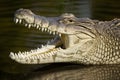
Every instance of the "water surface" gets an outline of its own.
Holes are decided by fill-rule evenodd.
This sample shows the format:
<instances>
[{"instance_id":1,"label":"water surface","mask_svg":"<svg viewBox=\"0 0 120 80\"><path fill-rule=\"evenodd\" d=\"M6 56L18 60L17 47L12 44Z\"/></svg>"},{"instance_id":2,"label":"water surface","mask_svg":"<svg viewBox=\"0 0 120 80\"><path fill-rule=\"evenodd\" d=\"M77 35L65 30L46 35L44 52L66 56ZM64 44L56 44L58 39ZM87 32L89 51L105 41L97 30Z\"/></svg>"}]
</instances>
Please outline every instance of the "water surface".
<instances>
[{"instance_id":1,"label":"water surface","mask_svg":"<svg viewBox=\"0 0 120 80\"><path fill-rule=\"evenodd\" d=\"M12 78L17 79L18 77L22 77L22 78L27 76L28 77L30 73L37 70L42 72L43 71L44 74L48 75L49 72L45 71L45 73L44 70L46 70L46 65L48 70L52 69L51 70L51 73L55 74L52 72L53 68L56 68L56 73L58 73L57 68L59 69L59 66L61 65L61 67L66 66L70 66L70 68L68 68L73 70L72 74L76 73L72 67L71 68L72 65L60 64L41 65L26 65L20 64L15 62L9 58L9 54L11 51L14 52L23 51L33 49L37 47L40 47L41 44L45 44L48 40L52 39L54 36L47 33L40 32L39 30L33 29L35 28L29 29L27 28L22 25L16 24L13 21L14 13L17 9L22 8L24 8L31 9L34 13L45 16L59 16L63 13L72 13L76 15L78 17L88 17L93 19L104 20L110 20L117 17L118 19L120 16L120 1L110 0L48 0L41 0L37 1L33 0L4 0L0 1L0 23L0 52L0 72L0 79L3 80L12 80ZM85 69L83 69L83 73L87 70L91 71L90 69L85 66L81 68L81 65L77 65L77 67L79 67L78 71L80 72L81 69L85 67ZM63 73L65 69L67 73L67 69L65 68L63 71L62 69ZM115 70L118 69L119 72L118 65ZM112 71L114 72L114 69L113 67ZM63 74L62 72L59 74ZM113 78L115 78L114 75ZM88 80L90 79L89 77ZM119 76L118 79L119 80Z\"/></svg>"}]
</instances>

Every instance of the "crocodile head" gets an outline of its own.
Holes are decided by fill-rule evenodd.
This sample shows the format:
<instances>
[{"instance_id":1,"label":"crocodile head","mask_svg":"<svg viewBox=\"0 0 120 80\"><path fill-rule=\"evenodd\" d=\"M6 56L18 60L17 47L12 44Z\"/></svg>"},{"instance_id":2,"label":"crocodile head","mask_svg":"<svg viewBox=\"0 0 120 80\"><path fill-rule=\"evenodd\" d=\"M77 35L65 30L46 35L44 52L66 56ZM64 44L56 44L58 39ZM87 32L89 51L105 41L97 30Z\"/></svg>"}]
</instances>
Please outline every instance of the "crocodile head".
<instances>
[{"instance_id":1,"label":"crocodile head","mask_svg":"<svg viewBox=\"0 0 120 80\"><path fill-rule=\"evenodd\" d=\"M69 13L62 14L61 16L57 17L45 17L37 15L34 14L31 10L27 9L20 9L16 11L14 17L14 21L17 23L24 24L22 25L28 26L28 28L34 27L35 28L41 31L47 32L51 34L56 35L56 37L50 41L45 45L40 48L37 48L37 49L25 52L21 52L15 53L11 52L10 55L11 58L16 61L20 63L30 64L47 63L62 62L66 62L77 61L77 58L78 54L76 53L81 53L79 54L85 53L90 50L93 44L93 41L95 36L94 31L92 27L87 27L95 24L89 19L87 18L82 18L80 19L74 16L73 14Z\"/></svg>"}]
</instances>

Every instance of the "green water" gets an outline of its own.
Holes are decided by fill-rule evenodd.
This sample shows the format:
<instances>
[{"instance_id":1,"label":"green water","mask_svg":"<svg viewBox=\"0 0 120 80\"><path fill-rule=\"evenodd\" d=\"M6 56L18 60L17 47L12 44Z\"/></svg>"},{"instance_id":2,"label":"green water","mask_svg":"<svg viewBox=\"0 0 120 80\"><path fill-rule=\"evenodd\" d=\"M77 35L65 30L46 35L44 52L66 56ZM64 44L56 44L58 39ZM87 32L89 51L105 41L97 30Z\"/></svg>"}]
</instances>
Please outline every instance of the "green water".
<instances>
[{"instance_id":1,"label":"green water","mask_svg":"<svg viewBox=\"0 0 120 80\"><path fill-rule=\"evenodd\" d=\"M42 70L45 74L44 69L46 69L47 68L43 68L50 65L25 65L17 63L13 61L9 58L9 54L11 51L14 52L23 51L33 49L37 47L40 47L41 44L45 44L48 40L52 39L54 36L50 35L46 33L40 32L39 30L33 29L29 29L23 26L24 25L15 24L13 20L14 14L15 11L20 8L24 8L31 9L34 13L45 16L58 16L62 14L63 13L72 13L76 15L78 17L88 17L93 19L104 20L110 20L117 17L118 19L120 16L120 1L118 0L35 0L1 0L0 3L0 80L12 80L12 78L17 79L18 77L22 77L27 74L30 73L39 68L41 68L44 70ZM50 69L55 67L56 69L59 65L66 66L65 64L50 64L53 65L48 68ZM21 76L18 75L21 74Z\"/></svg>"}]
</instances>

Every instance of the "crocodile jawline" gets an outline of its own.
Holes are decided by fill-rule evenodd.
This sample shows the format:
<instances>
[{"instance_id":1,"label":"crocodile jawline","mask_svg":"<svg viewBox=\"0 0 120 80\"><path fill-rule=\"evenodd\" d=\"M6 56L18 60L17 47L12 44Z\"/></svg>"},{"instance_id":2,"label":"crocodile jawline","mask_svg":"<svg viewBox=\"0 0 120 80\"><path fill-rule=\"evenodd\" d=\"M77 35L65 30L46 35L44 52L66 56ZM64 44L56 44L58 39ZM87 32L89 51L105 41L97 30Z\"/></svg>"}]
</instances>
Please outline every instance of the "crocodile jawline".
<instances>
[{"instance_id":1,"label":"crocodile jawline","mask_svg":"<svg viewBox=\"0 0 120 80\"><path fill-rule=\"evenodd\" d=\"M48 42L46 45L41 45L41 48L39 48L29 51L22 52L20 51L17 53L10 52L10 57L14 60L18 60L18 62L21 60L26 60L21 62L23 63L27 61L27 60L32 59L34 60L40 58L47 58L48 57L56 54L56 52L63 49L63 46L59 45L61 46L49 45L47 44L52 43L50 42L55 41L53 39L49 41ZM27 23L23 20L22 19L14 18L15 23L18 23L23 24L27 27L29 28L33 27L37 29L42 31L43 32L44 31L49 33L50 34L56 35L60 37L61 37L62 34L60 33L54 32L50 30L47 28L43 28L36 24L33 24ZM31 63L34 64L34 63L35 62ZM64 48L65 50L65 47ZM16 59L17 58L19 59Z\"/></svg>"}]
</instances>

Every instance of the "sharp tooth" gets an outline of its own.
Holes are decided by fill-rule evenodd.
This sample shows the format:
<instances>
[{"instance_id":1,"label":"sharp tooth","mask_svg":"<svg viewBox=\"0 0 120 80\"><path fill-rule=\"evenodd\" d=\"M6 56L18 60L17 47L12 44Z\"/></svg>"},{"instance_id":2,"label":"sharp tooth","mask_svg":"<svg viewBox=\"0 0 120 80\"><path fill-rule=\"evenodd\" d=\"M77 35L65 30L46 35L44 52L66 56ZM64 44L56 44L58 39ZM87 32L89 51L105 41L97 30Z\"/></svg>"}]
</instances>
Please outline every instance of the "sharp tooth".
<instances>
[{"instance_id":1,"label":"sharp tooth","mask_svg":"<svg viewBox=\"0 0 120 80\"><path fill-rule=\"evenodd\" d=\"M47 28L43 29L46 31L47 31Z\"/></svg>"},{"instance_id":2,"label":"sharp tooth","mask_svg":"<svg viewBox=\"0 0 120 80\"><path fill-rule=\"evenodd\" d=\"M21 51L19 51L18 54L21 54Z\"/></svg>"},{"instance_id":3,"label":"sharp tooth","mask_svg":"<svg viewBox=\"0 0 120 80\"><path fill-rule=\"evenodd\" d=\"M35 60L35 56L33 56L29 58L31 58L31 59Z\"/></svg>"},{"instance_id":4,"label":"sharp tooth","mask_svg":"<svg viewBox=\"0 0 120 80\"><path fill-rule=\"evenodd\" d=\"M37 59L37 56L34 56L34 59Z\"/></svg>"},{"instance_id":5,"label":"sharp tooth","mask_svg":"<svg viewBox=\"0 0 120 80\"><path fill-rule=\"evenodd\" d=\"M39 59L42 59L41 55L39 55Z\"/></svg>"},{"instance_id":6,"label":"sharp tooth","mask_svg":"<svg viewBox=\"0 0 120 80\"><path fill-rule=\"evenodd\" d=\"M32 53L32 50L29 52Z\"/></svg>"},{"instance_id":7,"label":"sharp tooth","mask_svg":"<svg viewBox=\"0 0 120 80\"><path fill-rule=\"evenodd\" d=\"M12 59L15 59L14 53L12 52L11 51L10 56Z\"/></svg>"},{"instance_id":8,"label":"sharp tooth","mask_svg":"<svg viewBox=\"0 0 120 80\"><path fill-rule=\"evenodd\" d=\"M23 53L26 55L30 54L26 51Z\"/></svg>"},{"instance_id":9,"label":"sharp tooth","mask_svg":"<svg viewBox=\"0 0 120 80\"><path fill-rule=\"evenodd\" d=\"M46 56L43 54L41 54L41 57L44 58Z\"/></svg>"},{"instance_id":10,"label":"sharp tooth","mask_svg":"<svg viewBox=\"0 0 120 80\"><path fill-rule=\"evenodd\" d=\"M47 33L48 32L51 30L47 29Z\"/></svg>"},{"instance_id":11,"label":"sharp tooth","mask_svg":"<svg viewBox=\"0 0 120 80\"><path fill-rule=\"evenodd\" d=\"M25 26L28 26L28 24L25 24Z\"/></svg>"},{"instance_id":12,"label":"sharp tooth","mask_svg":"<svg viewBox=\"0 0 120 80\"><path fill-rule=\"evenodd\" d=\"M37 55L37 59L41 59L40 55Z\"/></svg>"},{"instance_id":13,"label":"sharp tooth","mask_svg":"<svg viewBox=\"0 0 120 80\"><path fill-rule=\"evenodd\" d=\"M18 56L15 52L14 56L15 54L15 58L18 58Z\"/></svg>"},{"instance_id":14,"label":"sharp tooth","mask_svg":"<svg viewBox=\"0 0 120 80\"><path fill-rule=\"evenodd\" d=\"M42 49L44 46L45 45L41 45Z\"/></svg>"},{"instance_id":15,"label":"sharp tooth","mask_svg":"<svg viewBox=\"0 0 120 80\"><path fill-rule=\"evenodd\" d=\"M39 59L39 55L36 55L36 59Z\"/></svg>"},{"instance_id":16,"label":"sharp tooth","mask_svg":"<svg viewBox=\"0 0 120 80\"><path fill-rule=\"evenodd\" d=\"M34 53L34 50L31 50L31 53Z\"/></svg>"},{"instance_id":17,"label":"sharp tooth","mask_svg":"<svg viewBox=\"0 0 120 80\"><path fill-rule=\"evenodd\" d=\"M18 54L18 58L23 58L27 55L22 54Z\"/></svg>"},{"instance_id":18,"label":"sharp tooth","mask_svg":"<svg viewBox=\"0 0 120 80\"><path fill-rule=\"evenodd\" d=\"M50 53L45 54L47 55L48 58L50 55Z\"/></svg>"},{"instance_id":19,"label":"sharp tooth","mask_svg":"<svg viewBox=\"0 0 120 80\"><path fill-rule=\"evenodd\" d=\"M31 26L31 24L29 24L28 27L29 29Z\"/></svg>"},{"instance_id":20,"label":"sharp tooth","mask_svg":"<svg viewBox=\"0 0 120 80\"><path fill-rule=\"evenodd\" d=\"M18 54L18 58L22 57L20 56L22 55Z\"/></svg>"},{"instance_id":21,"label":"sharp tooth","mask_svg":"<svg viewBox=\"0 0 120 80\"><path fill-rule=\"evenodd\" d=\"M60 38L61 36L61 34L59 33Z\"/></svg>"},{"instance_id":22,"label":"sharp tooth","mask_svg":"<svg viewBox=\"0 0 120 80\"><path fill-rule=\"evenodd\" d=\"M37 30L39 27L39 25L37 25Z\"/></svg>"},{"instance_id":23,"label":"sharp tooth","mask_svg":"<svg viewBox=\"0 0 120 80\"><path fill-rule=\"evenodd\" d=\"M19 20L17 19L15 21L17 24Z\"/></svg>"},{"instance_id":24,"label":"sharp tooth","mask_svg":"<svg viewBox=\"0 0 120 80\"><path fill-rule=\"evenodd\" d=\"M53 52L51 52L50 51L49 56L51 56L55 53Z\"/></svg>"},{"instance_id":25,"label":"sharp tooth","mask_svg":"<svg viewBox=\"0 0 120 80\"><path fill-rule=\"evenodd\" d=\"M53 35L57 34L55 33L57 32L53 32Z\"/></svg>"},{"instance_id":26,"label":"sharp tooth","mask_svg":"<svg viewBox=\"0 0 120 80\"><path fill-rule=\"evenodd\" d=\"M44 31L44 28L42 28L42 31Z\"/></svg>"},{"instance_id":27,"label":"sharp tooth","mask_svg":"<svg viewBox=\"0 0 120 80\"><path fill-rule=\"evenodd\" d=\"M48 32L51 34L52 34L52 31Z\"/></svg>"},{"instance_id":28,"label":"sharp tooth","mask_svg":"<svg viewBox=\"0 0 120 80\"><path fill-rule=\"evenodd\" d=\"M20 19L19 22L20 24L22 21L22 19Z\"/></svg>"},{"instance_id":29,"label":"sharp tooth","mask_svg":"<svg viewBox=\"0 0 120 80\"><path fill-rule=\"evenodd\" d=\"M41 30L41 28L38 29Z\"/></svg>"},{"instance_id":30,"label":"sharp tooth","mask_svg":"<svg viewBox=\"0 0 120 80\"><path fill-rule=\"evenodd\" d=\"M60 46L58 49L58 50L62 50Z\"/></svg>"}]
</instances>

